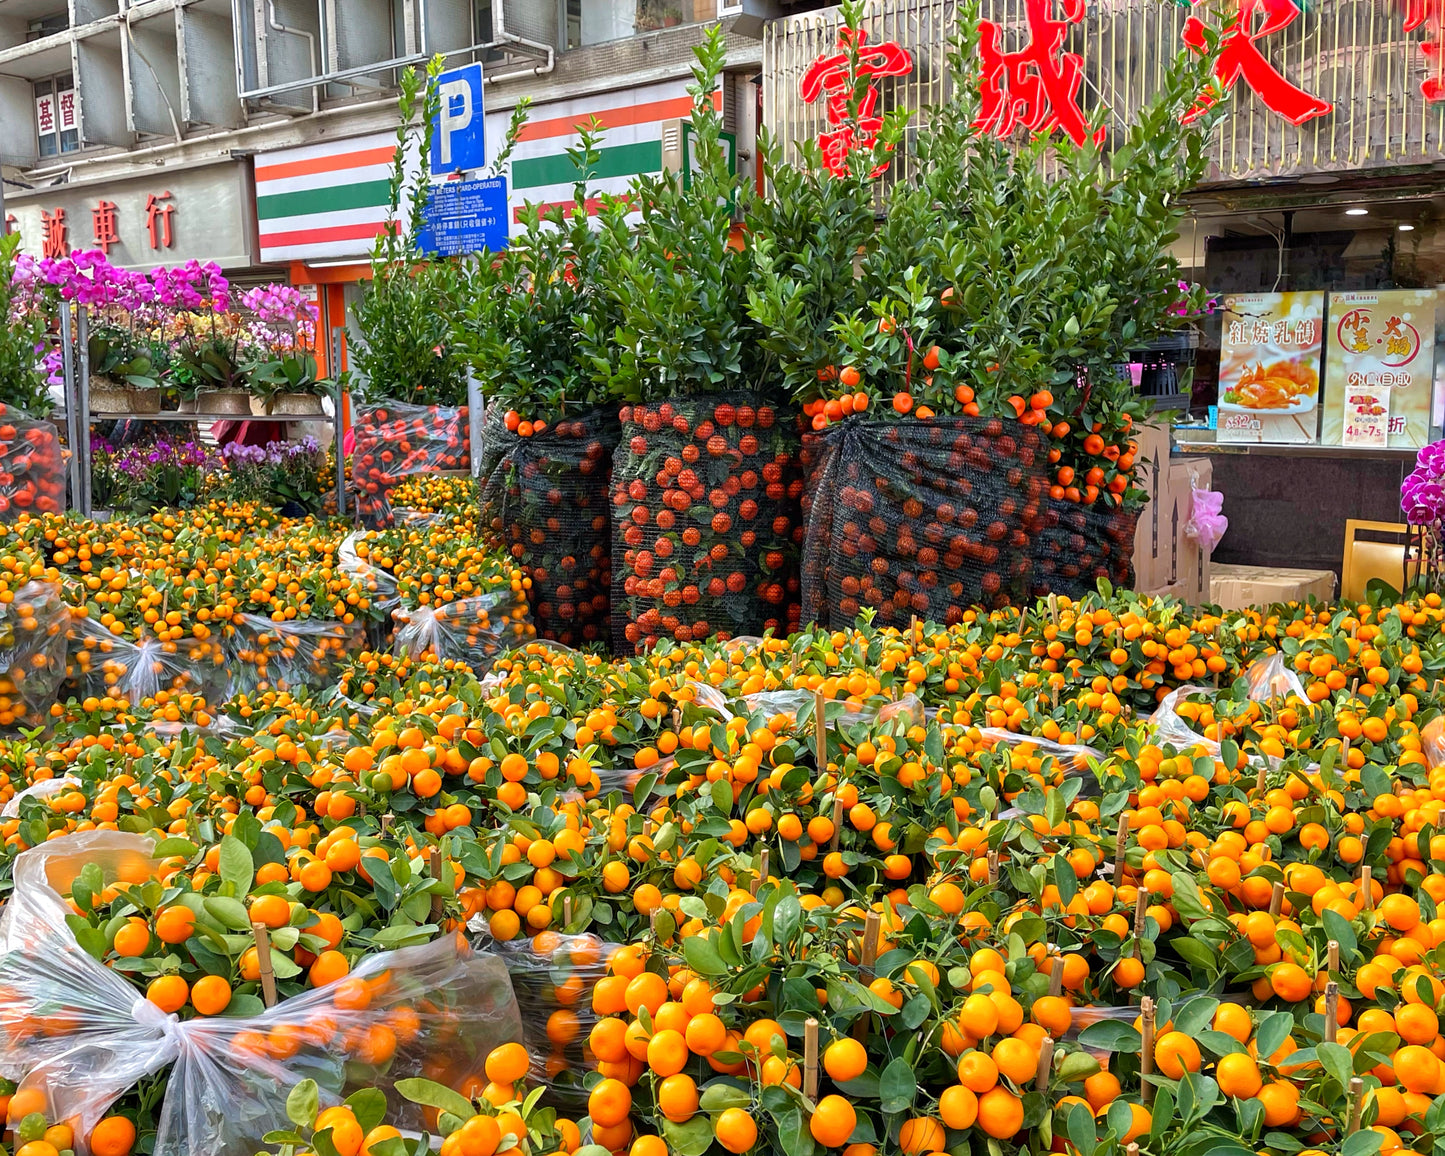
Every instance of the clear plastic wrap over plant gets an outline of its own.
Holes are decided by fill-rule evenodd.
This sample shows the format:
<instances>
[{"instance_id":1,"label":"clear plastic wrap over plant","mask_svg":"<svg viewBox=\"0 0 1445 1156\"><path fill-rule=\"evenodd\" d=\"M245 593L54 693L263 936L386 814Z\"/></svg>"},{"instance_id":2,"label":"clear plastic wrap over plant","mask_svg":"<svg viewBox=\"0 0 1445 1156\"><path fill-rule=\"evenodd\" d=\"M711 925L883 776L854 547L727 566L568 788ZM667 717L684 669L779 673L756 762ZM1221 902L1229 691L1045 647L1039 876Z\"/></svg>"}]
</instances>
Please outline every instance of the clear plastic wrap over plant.
<instances>
[{"instance_id":1,"label":"clear plastic wrap over plant","mask_svg":"<svg viewBox=\"0 0 1445 1156\"><path fill-rule=\"evenodd\" d=\"M908 725L917 725L927 721L921 700L914 694L908 693L893 701L856 705L845 700L825 702L824 718L826 727L833 729L843 726L879 724L901 719ZM800 690L776 690L740 696L750 714L760 711L768 716L787 715L796 720L801 712L814 706L815 698L811 692ZM714 687L691 680L687 684L693 693L693 703L718 712L726 721L735 717L726 697Z\"/></svg>"},{"instance_id":2,"label":"clear plastic wrap over plant","mask_svg":"<svg viewBox=\"0 0 1445 1156\"><path fill-rule=\"evenodd\" d=\"M83 696L122 698L133 705L155 697L159 691L198 694L214 704L229 695L231 681L223 642L214 633L204 639L194 637L162 642L150 637L136 642L118 636L88 616L73 623L66 676Z\"/></svg>"},{"instance_id":3,"label":"clear plastic wrap over plant","mask_svg":"<svg viewBox=\"0 0 1445 1156\"><path fill-rule=\"evenodd\" d=\"M467 407L424 406L395 402L357 407L353 427L354 442L351 479L359 514L371 525L390 525L394 519L389 495L403 477L413 474L462 470L469 466L469 432Z\"/></svg>"},{"instance_id":4,"label":"clear plastic wrap over plant","mask_svg":"<svg viewBox=\"0 0 1445 1156\"><path fill-rule=\"evenodd\" d=\"M15 889L0 923L0 1064L26 1088L43 1093L47 1118L72 1122L79 1149L114 1100L143 1077L170 1067L167 1091L158 1113L154 1156L251 1156L269 1130L288 1128L284 1104L290 1088L307 1077L316 1080L326 1100L338 1100L360 1087L388 1088L396 1079L423 1074L456 1085L481 1068L489 1049L521 1036L521 1024L504 965L496 957L473 952L452 935L421 945L364 957L346 978L281 1002L257 1016L178 1019L162 1012L119 974L83 950L67 924L68 905L63 898L86 865L98 864L107 882L148 880L157 871L150 839L127 833L94 830L54 840L21 855L14 864ZM421 1109L391 1097L399 1126L422 1127Z\"/></svg>"},{"instance_id":5,"label":"clear plastic wrap over plant","mask_svg":"<svg viewBox=\"0 0 1445 1156\"><path fill-rule=\"evenodd\" d=\"M0 521L11 522L22 514L59 513L65 508L66 481L65 465L57 429L52 422L31 418L16 408L0 404Z\"/></svg>"},{"instance_id":6,"label":"clear plastic wrap over plant","mask_svg":"<svg viewBox=\"0 0 1445 1156\"><path fill-rule=\"evenodd\" d=\"M386 611L396 605L398 593L398 585L394 575L360 555L358 547L365 537L365 531L354 531L341 542L337 552L338 567L347 578L364 586L371 595L373 604Z\"/></svg>"},{"instance_id":7,"label":"clear plastic wrap over plant","mask_svg":"<svg viewBox=\"0 0 1445 1156\"><path fill-rule=\"evenodd\" d=\"M57 584L32 580L21 586L10 600L0 604L0 726L41 723L65 675L69 632L72 614Z\"/></svg>"},{"instance_id":8,"label":"clear plastic wrap over plant","mask_svg":"<svg viewBox=\"0 0 1445 1156\"><path fill-rule=\"evenodd\" d=\"M1032 529L1037 525L1048 486L1042 441L1034 428L993 418L933 418L898 422L852 417L804 439L804 462L809 472L803 508L807 528L802 567L803 617L822 623L851 623L864 606L875 608L880 626L906 626L914 616L949 625L957 624L970 605L998 606L1021 600L1028 593L1033 556Z\"/></svg>"},{"instance_id":9,"label":"clear plastic wrap over plant","mask_svg":"<svg viewBox=\"0 0 1445 1156\"><path fill-rule=\"evenodd\" d=\"M532 578L531 605L539 636L573 646L608 639L610 628L612 550L609 505L612 459L621 433L615 408L597 408L558 420L543 433L524 437L508 430L500 407L491 409L485 422L480 501L484 523L501 536L511 557Z\"/></svg>"},{"instance_id":10,"label":"clear plastic wrap over plant","mask_svg":"<svg viewBox=\"0 0 1445 1156\"><path fill-rule=\"evenodd\" d=\"M476 944L501 960L507 968L522 1020L524 1040L532 1059L531 1083L545 1085L560 1108L584 1111L587 1093L582 1084L587 1073L596 1069L597 1062L587 1045L589 1033L599 1018L592 1008L593 988L607 973L609 961L619 946L592 934L570 935L549 931L504 942L495 940L485 931L486 921L478 916L470 926L482 928Z\"/></svg>"},{"instance_id":11,"label":"clear plastic wrap over plant","mask_svg":"<svg viewBox=\"0 0 1445 1156\"><path fill-rule=\"evenodd\" d=\"M637 653L665 636L681 641L774 631L780 635L798 627L797 558L801 538L798 418L755 393L734 392L622 407L622 430L613 465L613 642L618 653Z\"/></svg>"},{"instance_id":12,"label":"clear plastic wrap over plant","mask_svg":"<svg viewBox=\"0 0 1445 1156\"><path fill-rule=\"evenodd\" d=\"M257 691L276 690L293 692L303 687L322 688L334 682L337 668L349 653L361 650L365 643L365 626L359 622L348 624L334 619L274 620L267 615L241 614L231 621L234 631L227 639L233 693L252 693Z\"/></svg>"},{"instance_id":13,"label":"clear plastic wrap over plant","mask_svg":"<svg viewBox=\"0 0 1445 1156\"><path fill-rule=\"evenodd\" d=\"M484 674L503 651L527 641L535 635L525 595L504 587L491 593L460 599L434 607L398 608L392 612L395 622L394 653L415 658L430 654L440 661L464 662L477 674Z\"/></svg>"}]
</instances>

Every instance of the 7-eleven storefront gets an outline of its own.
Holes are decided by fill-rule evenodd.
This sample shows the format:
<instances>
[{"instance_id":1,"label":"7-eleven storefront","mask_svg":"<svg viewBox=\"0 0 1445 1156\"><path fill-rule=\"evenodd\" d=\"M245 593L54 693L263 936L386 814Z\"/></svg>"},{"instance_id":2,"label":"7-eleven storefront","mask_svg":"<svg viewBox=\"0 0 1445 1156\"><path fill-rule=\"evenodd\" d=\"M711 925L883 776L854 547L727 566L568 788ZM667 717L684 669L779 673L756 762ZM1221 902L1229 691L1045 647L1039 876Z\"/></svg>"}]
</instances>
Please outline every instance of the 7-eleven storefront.
<instances>
[{"instance_id":1,"label":"7-eleven storefront","mask_svg":"<svg viewBox=\"0 0 1445 1156\"><path fill-rule=\"evenodd\" d=\"M345 329L370 277L370 254L388 216L389 178L397 139L391 130L258 154L255 159L256 204L261 261L288 265L293 285L317 287L322 354L329 373L334 332ZM536 102L508 165L512 232L518 232L524 203L571 204L577 172L565 150L579 142L576 126L597 119L605 136L589 187L590 196L625 193L634 176L660 172L664 166L664 139L692 110L687 78L561 100ZM511 110L488 111L485 126L489 154L494 155L505 138ZM497 105L512 94L496 94Z\"/></svg>"},{"instance_id":2,"label":"7-eleven storefront","mask_svg":"<svg viewBox=\"0 0 1445 1156\"><path fill-rule=\"evenodd\" d=\"M369 257L377 235L382 231L388 211L390 169L396 142L394 132L377 133L257 154L255 167L258 238L262 261L288 265L292 285L315 287L320 312L318 350L328 373L346 368L343 342L342 366L331 366L334 331L345 331L350 307L357 301L370 274Z\"/></svg>"}]
</instances>

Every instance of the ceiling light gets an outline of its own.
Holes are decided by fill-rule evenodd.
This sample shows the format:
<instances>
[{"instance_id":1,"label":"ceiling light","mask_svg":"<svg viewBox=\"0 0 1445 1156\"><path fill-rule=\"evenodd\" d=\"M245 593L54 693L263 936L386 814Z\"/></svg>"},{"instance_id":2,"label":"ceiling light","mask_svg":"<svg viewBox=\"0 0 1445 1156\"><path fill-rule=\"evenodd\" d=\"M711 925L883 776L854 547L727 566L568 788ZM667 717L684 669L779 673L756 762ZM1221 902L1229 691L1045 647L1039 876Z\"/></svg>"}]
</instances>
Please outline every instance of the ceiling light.
<instances>
[{"instance_id":1,"label":"ceiling light","mask_svg":"<svg viewBox=\"0 0 1445 1156\"><path fill-rule=\"evenodd\" d=\"M1354 207L1345 210L1345 215L1350 216L1363 216L1368 215L1368 209L1361 207Z\"/></svg>"},{"instance_id":2,"label":"ceiling light","mask_svg":"<svg viewBox=\"0 0 1445 1156\"><path fill-rule=\"evenodd\" d=\"M1398 231L1403 232L1407 232L1414 231L1415 227L1413 224L1398 224Z\"/></svg>"}]
</instances>

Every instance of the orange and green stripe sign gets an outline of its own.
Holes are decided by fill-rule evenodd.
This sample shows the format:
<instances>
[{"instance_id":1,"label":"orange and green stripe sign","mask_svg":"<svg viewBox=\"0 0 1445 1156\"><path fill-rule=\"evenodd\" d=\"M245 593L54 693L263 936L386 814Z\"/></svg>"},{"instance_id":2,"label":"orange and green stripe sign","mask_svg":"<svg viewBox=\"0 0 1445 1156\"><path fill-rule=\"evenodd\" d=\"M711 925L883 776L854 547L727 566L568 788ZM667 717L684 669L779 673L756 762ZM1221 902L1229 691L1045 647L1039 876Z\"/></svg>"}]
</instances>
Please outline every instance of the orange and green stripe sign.
<instances>
[{"instance_id":1,"label":"orange and green stripe sign","mask_svg":"<svg viewBox=\"0 0 1445 1156\"><path fill-rule=\"evenodd\" d=\"M356 138L259 154L255 161L256 195L261 259L268 262L368 256L387 216L390 171L396 142L394 133L386 132Z\"/></svg>"},{"instance_id":2,"label":"orange and green stripe sign","mask_svg":"<svg viewBox=\"0 0 1445 1156\"><path fill-rule=\"evenodd\" d=\"M679 80L535 105L510 160L510 197L514 232L518 231L521 209L526 203L572 205L577 170L565 151L578 143L577 126L594 117L601 123L604 138L589 186L588 212L596 213L602 194L625 194L634 177L661 171L662 126L665 121L690 118L693 100L686 92L688 80ZM488 111L486 129L489 149L495 150L506 132L510 111Z\"/></svg>"}]
</instances>

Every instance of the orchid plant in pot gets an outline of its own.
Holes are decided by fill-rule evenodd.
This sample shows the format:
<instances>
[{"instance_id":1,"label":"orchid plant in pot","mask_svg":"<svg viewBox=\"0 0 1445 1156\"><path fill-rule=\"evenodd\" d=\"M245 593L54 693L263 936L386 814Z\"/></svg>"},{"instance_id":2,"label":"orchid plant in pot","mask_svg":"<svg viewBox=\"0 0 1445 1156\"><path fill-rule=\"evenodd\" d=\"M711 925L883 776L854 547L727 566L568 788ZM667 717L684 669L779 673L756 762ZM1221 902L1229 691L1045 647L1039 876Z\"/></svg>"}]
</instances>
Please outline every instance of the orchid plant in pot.
<instances>
[{"instance_id":1,"label":"orchid plant in pot","mask_svg":"<svg viewBox=\"0 0 1445 1156\"><path fill-rule=\"evenodd\" d=\"M1428 592L1445 593L1445 439L1427 445L1418 451L1416 468L1403 480L1401 487L1401 510L1410 529L1410 540L1407 546L1404 567L1407 586Z\"/></svg>"},{"instance_id":2,"label":"orchid plant in pot","mask_svg":"<svg viewBox=\"0 0 1445 1156\"><path fill-rule=\"evenodd\" d=\"M299 290L280 283L255 287L241 296L240 303L254 318L253 333L256 352L261 359L252 365L249 377L251 392L265 402L266 413L305 416L322 414L321 397L333 390L333 382L320 376L314 350L317 315L316 306Z\"/></svg>"}]
</instances>

